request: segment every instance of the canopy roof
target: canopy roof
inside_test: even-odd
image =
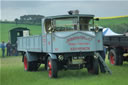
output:
[[[45,19],[55,19],[64,18],[77,17],[92,17],[93,19],[94,15],[88,14],[74,14],[72,15],[63,15],[51,16],[45,17]]]
[[[106,36],[119,36],[124,34],[119,34],[114,32],[109,28],[104,28],[103,31],[103,35]]]

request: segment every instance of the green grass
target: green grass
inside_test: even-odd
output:
[[[42,65],[39,69],[39,71],[35,72],[26,72],[24,71],[24,67],[21,61],[21,56],[16,57],[12,56],[11,57],[1,58],[0,59],[0,85],[114,85],[127,85],[128,83],[128,62],[125,62],[123,66],[113,66],[109,64],[108,59],[106,62],[112,71],[112,75],[107,74],[103,74],[101,73],[98,75],[94,75],[88,74],[87,70],[85,69],[77,70],[59,71],[59,78],[55,79],[50,79],[48,76],[48,75],[47,71],[44,70],[44,66]],[[13,28],[18,27],[26,27],[30,29],[31,31],[31,35],[34,35],[41,34],[41,26],[27,25],[23,24],[15,25],[17,24],[0,23],[1,27],[0,25],[0,40],[4,40],[6,43],[8,40],[8,31]],[[98,22],[98,25],[106,26],[121,25],[126,23],[127,25],[128,21],[128,18],[122,18],[120,19],[114,19],[102,20]],[[1,48],[0,50],[0,57],[1,55]]]
[[[22,62],[21,61],[21,56],[17,56],[19,57],[14,57],[0,58],[1,64],[1,81],[1,85],[114,85],[128,85],[128,64],[126,61],[123,66],[114,66],[110,65],[108,61],[106,61],[108,65],[112,71],[112,75],[108,74],[109,73],[104,74],[100,73],[99,75],[94,75],[88,74],[87,70],[86,69],[76,70],[59,71],[59,78],[55,79],[50,79],[48,76],[48,75],[47,71],[44,70],[44,66],[42,65],[37,72],[28,72],[24,71],[24,67]]]

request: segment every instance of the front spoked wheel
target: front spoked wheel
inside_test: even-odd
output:
[[[89,73],[94,74],[99,74],[99,65],[98,58],[94,58],[93,57],[89,58],[89,60],[87,69]]]
[[[47,61],[47,66],[48,74],[50,78],[57,78],[58,71],[57,66],[57,60],[55,59],[51,59],[51,57],[49,57]]]

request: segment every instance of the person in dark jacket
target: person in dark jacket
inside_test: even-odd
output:
[[[3,59],[5,56],[5,47],[6,47],[4,42],[3,40],[1,45],[2,55]]]
[[[9,41],[6,45],[7,49],[7,56],[11,56],[11,43]]]

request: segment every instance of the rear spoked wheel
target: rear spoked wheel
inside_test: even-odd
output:
[[[115,49],[111,49],[109,53],[109,58],[110,64],[115,65],[117,65],[117,59],[116,56],[117,58],[116,51]]]
[[[37,71],[40,66],[40,65],[41,64],[36,61],[30,61],[32,62],[28,61],[27,56],[26,54],[24,57],[24,70],[27,71]]]
[[[110,64],[115,65],[122,65],[123,63],[123,53],[121,48],[117,48],[115,49],[111,49],[109,53],[109,58]]]

